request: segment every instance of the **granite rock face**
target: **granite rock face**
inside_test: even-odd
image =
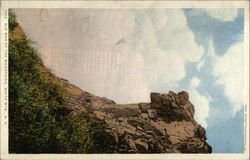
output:
[[[172,121],[172,120],[175,121],[190,121],[194,120],[194,107],[189,101],[189,97],[187,92],[182,91],[177,94],[171,91],[167,94],[151,93],[151,108],[154,108],[159,116],[162,117],[167,120]]]
[[[67,108],[71,110],[73,114],[79,114],[83,112],[87,113],[90,116],[102,120],[107,126],[105,131],[112,135],[116,143],[114,147],[115,148],[114,153],[211,153],[212,149],[210,145],[206,143],[206,134],[205,129],[194,120],[194,107],[189,100],[188,93],[183,91],[178,93],[170,92],[167,94],[151,93],[151,103],[147,103],[129,104],[125,105],[117,104],[113,101],[106,98],[99,97],[84,91],[62,79],[60,79],[67,93],[67,100],[68,104]]]

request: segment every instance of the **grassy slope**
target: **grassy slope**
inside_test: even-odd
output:
[[[104,131],[105,127],[102,123],[85,115],[74,116],[66,107],[67,103],[65,99],[67,92],[62,86],[60,80],[51,73],[44,65],[39,55],[35,49],[31,47],[31,43],[24,33],[21,27],[16,20],[15,16],[11,12],[9,15],[9,117],[9,149],[10,153],[98,153],[113,152],[112,148],[108,147],[113,144],[112,138]],[[104,142],[103,139],[111,139]]]

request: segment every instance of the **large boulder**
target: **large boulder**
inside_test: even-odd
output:
[[[183,91],[177,94],[171,91],[167,94],[151,93],[150,97],[151,99],[151,107],[155,109],[157,109],[157,115],[158,117],[167,118],[171,121],[172,120],[183,121],[181,120],[189,121],[193,121],[194,115],[194,106],[190,103],[188,93]]]

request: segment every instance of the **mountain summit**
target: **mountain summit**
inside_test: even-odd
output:
[[[183,91],[177,94],[171,91],[167,94],[151,93],[151,103],[143,103],[122,105],[104,97],[99,97],[84,91],[65,80],[54,75],[44,64],[38,53],[32,46],[31,42],[26,35],[17,21],[14,14],[10,13],[9,16],[9,152],[12,153],[211,153],[212,149],[206,142],[206,134],[204,128],[199,125],[194,119],[195,110],[189,99],[188,93]]]
[[[104,97],[102,98],[86,92],[71,84],[68,81],[61,79],[63,86],[66,90],[67,94],[67,100],[68,104],[66,107],[70,109],[75,115],[80,114],[83,112],[102,121],[106,124],[106,131],[114,138],[115,142],[113,147],[115,153],[211,153],[212,149],[209,144],[206,143],[206,136],[205,129],[194,120],[194,107],[189,100],[188,93],[183,91],[177,94],[171,91],[167,94],[151,93],[151,103],[147,103],[129,104],[125,105],[117,104],[113,101]]]

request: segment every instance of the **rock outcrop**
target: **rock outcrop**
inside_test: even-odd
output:
[[[212,149],[209,144],[206,143],[206,136],[205,129],[194,120],[194,107],[189,100],[188,93],[183,91],[177,94],[171,91],[167,94],[151,93],[151,103],[144,103],[123,105],[117,104],[113,101],[106,98],[102,98],[81,90],[77,87],[62,79],[60,80],[67,92],[67,100],[68,104],[67,108],[71,109],[73,114],[79,114],[84,112],[91,116],[102,120],[107,126],[106,131],[112,135],[116,143],[114,147],[115,149],[114,153],[211,153]]]

